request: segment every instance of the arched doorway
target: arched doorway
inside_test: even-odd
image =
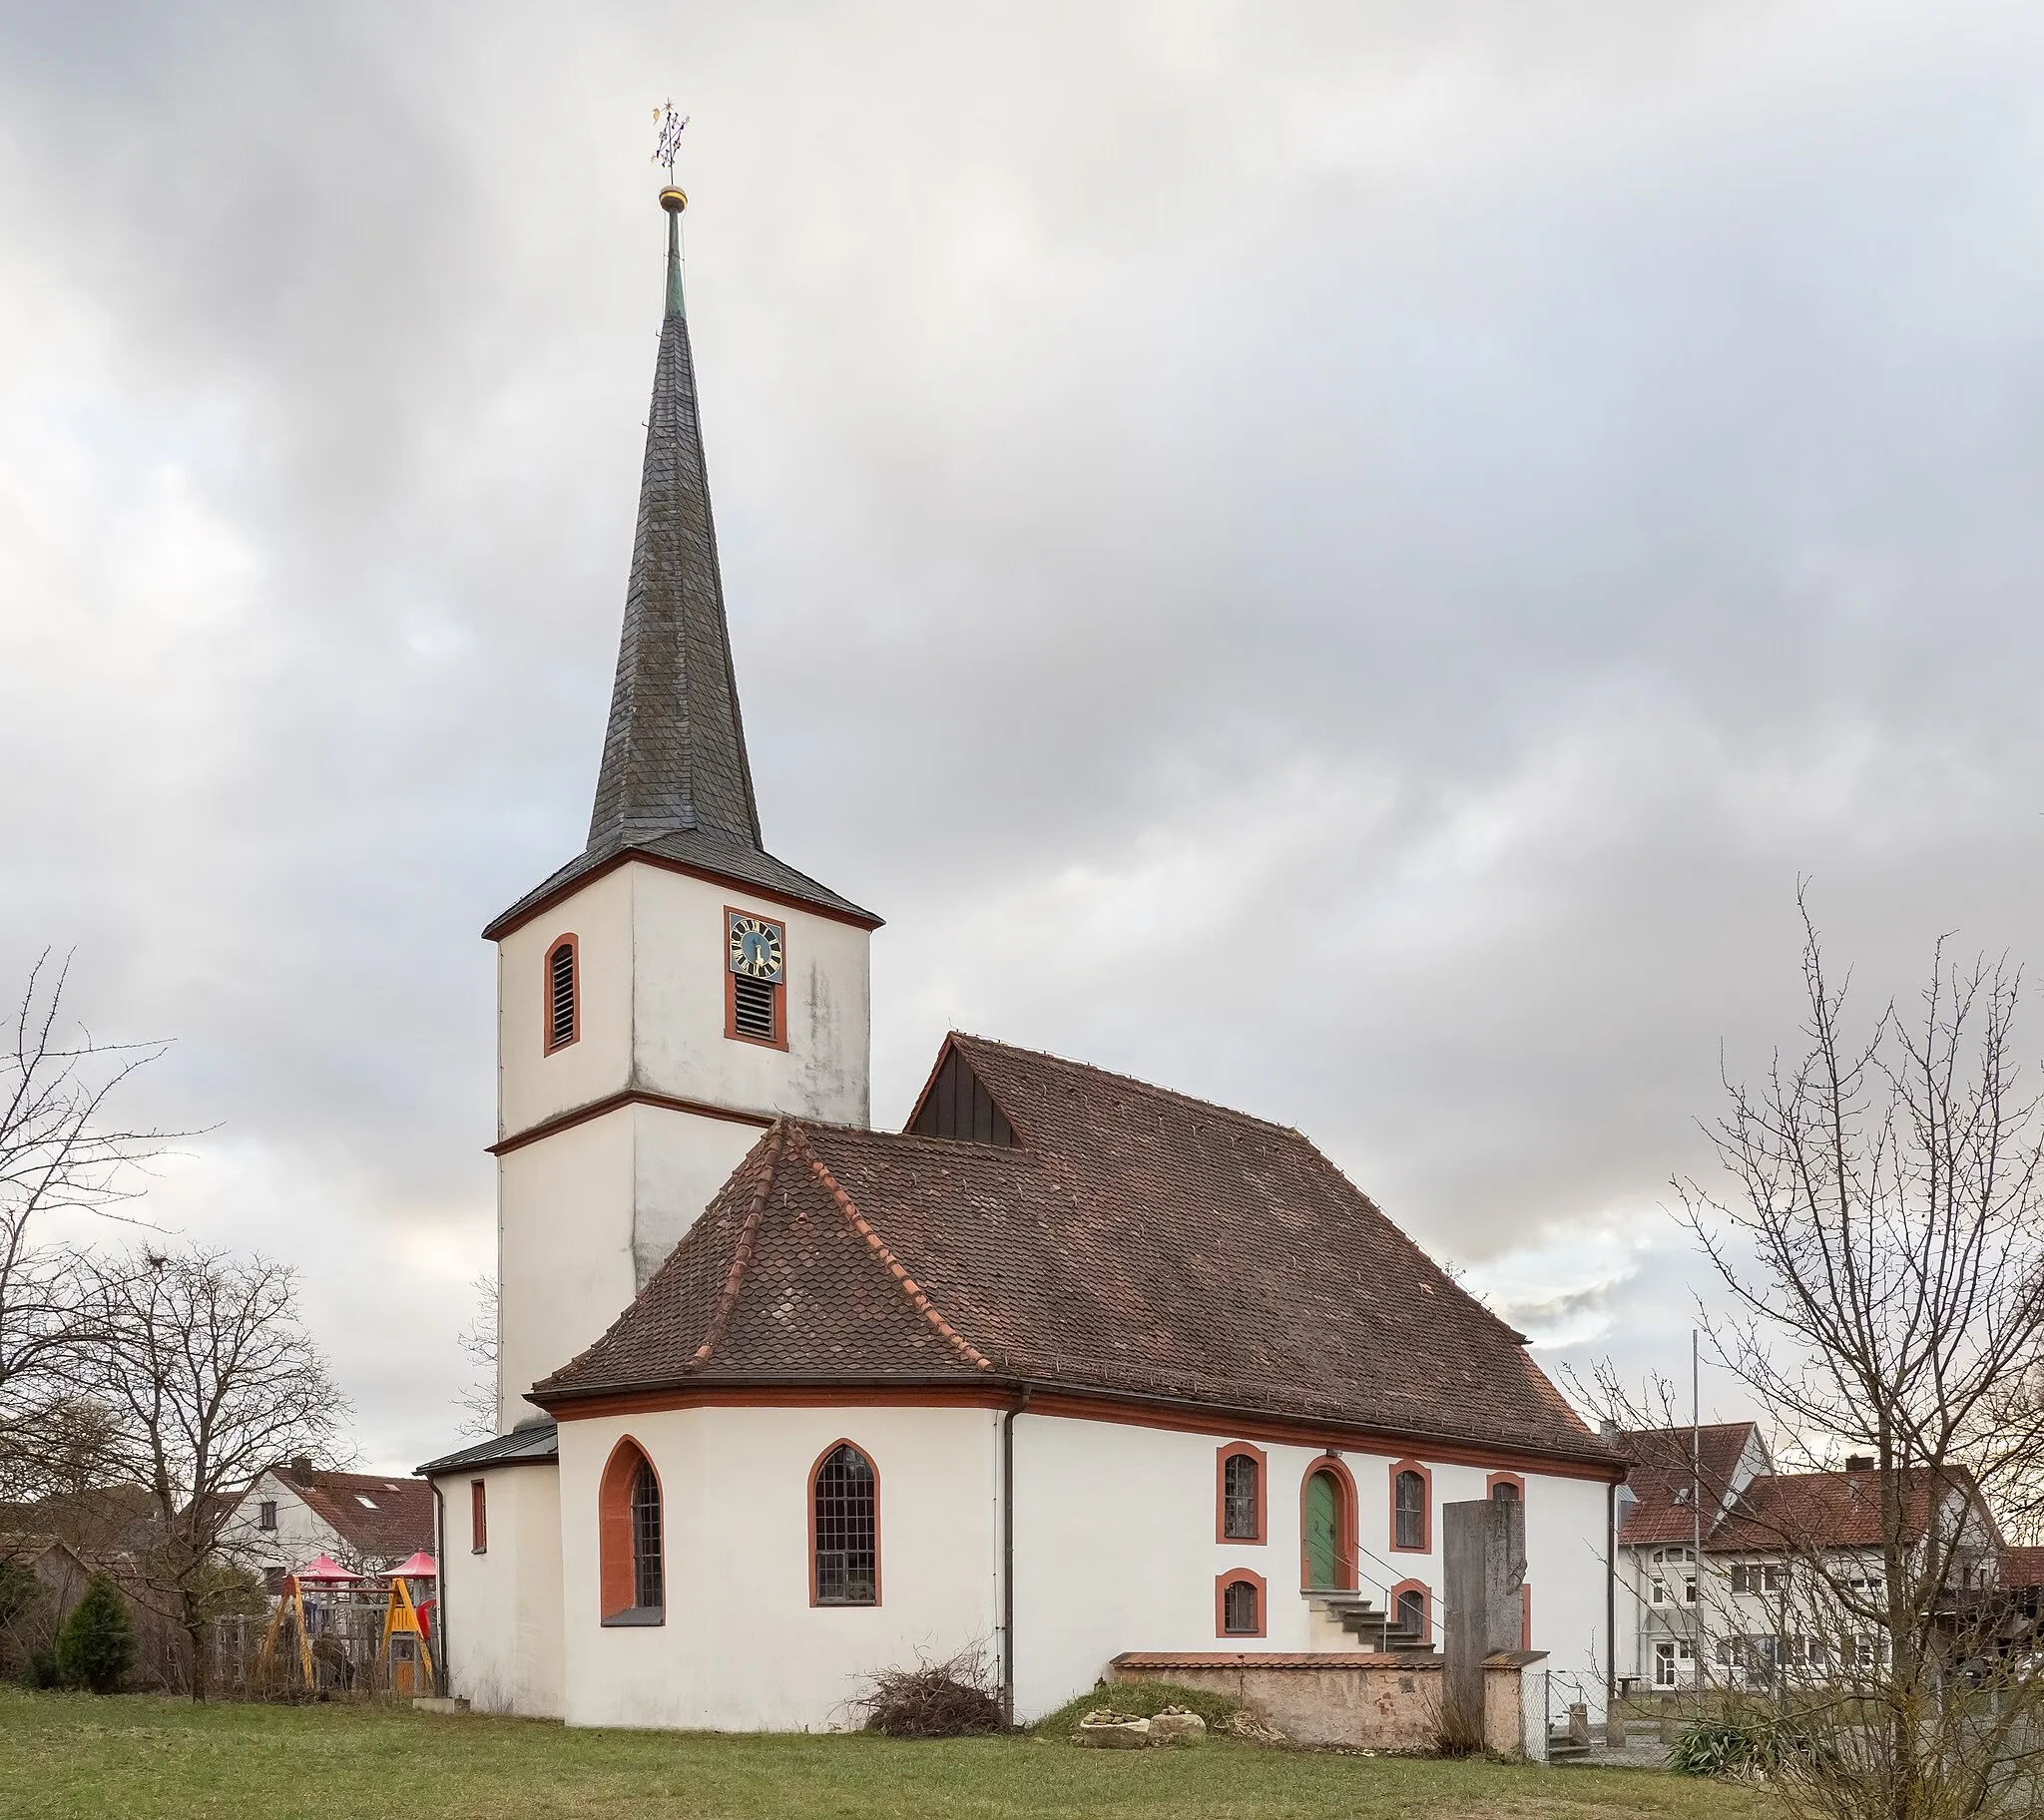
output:
[[[1336,1460],[1316,1462],[1303,1482],[1301,1504],[1301,1570],[1303,1587],[1315,1590],[1353,1590],[1355,1586],[1355,1544],[1353,1488],[1346,1472]]]

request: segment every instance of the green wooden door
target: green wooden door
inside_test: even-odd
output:
[[[1304,1547],[1307,1585],[1315,1589],[1330,1589],[1338,1586],[1338,1491],[1331,1474],[1320,1472],[1312,1475],[1306,1487]]]

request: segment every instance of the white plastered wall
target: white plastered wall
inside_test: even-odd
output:
[[[743,1110],[863,1126],[868,1122],[869,996],[867,930],[751,895],[743,887],[635,864],[624,869],[632,882],[637,947],[633,1084],[643,1090]],[[785,928],[785,1051],[726,1037],[727,907],[780,923]]]
[[[998,1620],[998,1417],[991,1410],[854,1407],[727,1407],[565,1421],[560,1427],[568,1720],[571,1724],[729,1729],[822,1729],[853,1721],[845,1705],[872,1671],[993,1639]],[[599,1604],[598,1486],[612,1449],[627,1435],[644,1448],[662,1480],[667,1611],[659,1626],[603,1626]],[[874,1607],[812,1606],[809,1601],[808,1476],[819,1456],[838,1439],[850,1439],[872,1458],[879,1478],[881,1602]]]
[[[558,1718],[563,1709],[562,1588],[560,1474],[552,1464],[527,1463],[440,1479],[445,1525],[441,1552],[451,1692],[480,1711]],[[486,1487],[486,1552],[471,1552],[471,1482],[480,1479]]]
[[[1216,1543],[1216,1477],[1219,1446],[1241,1437],[1218,1430],[1205,1435],[1059,1417],[1024,1415],[1015,1426],[1017,1716],[1026,1722],[1090,1687],[1122,1651],[1292,1651],[1358,1647],[1353,1638],[1314,1614],[1300,1592],[1300,1501],[1304,1478],[1324,1453],[1304,1446],[1268,1445],[1267,1544]],[[1600,1482],[1524,1473],[1533,1647],[1550,1651],[1549,1668],[1599,1678],[1603,1661],[1605,1486]],[[1383,1601],[1390,1586],[1415,1579],[1441,1599],[1441,1504],[1486,1496],[1487,1469],[1419,1461],[1432,1472],[1431,1550],[1422,1553],[1391,1550],[1390,1477],[1395,1457],[1348,1452],[1341,1457],[1356,1486],[1360,1588]],[[1247,1567],[1267,1581],[1266,1636],[1227,1639],[1216,1634],[1215,1586],[1218,1575]]]
[[[541,1413],[523,1396],[533,1383],[559,1368],[600,1336],[637,1293],[632,1224],[636,1178],[634,1107],[621,1108],[504,1154],[499,1159],[499,1432]]]

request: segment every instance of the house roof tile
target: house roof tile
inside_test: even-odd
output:
[[[1756,1432],[1754,1423],[1704,1425],[1696,1434],[1696,1457],[1692,1456],[1691,1429],[1622,1431],[1615,1443],[1632,1464],[1625,1485],[1633,1495],[1617,1537],[1622,1546],[1648,1546],[1691,1542],[1695,1534],[1696,1514],[1692,1502],[1699,1477],[1702,1484],[1703,1529],[1708,1535],[1731,1495],[1741,1459]]]

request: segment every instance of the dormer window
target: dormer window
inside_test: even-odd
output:
[[[787,1046],[784,1002],[786,965],[784,925],[727,905],[727,1038],[785,1050]]]
[[[570,934],[559,937],[546,954],[544,987],[546,1012],[543,1051],[549,1054],[579,1040],[579,963],[577,937]]]

